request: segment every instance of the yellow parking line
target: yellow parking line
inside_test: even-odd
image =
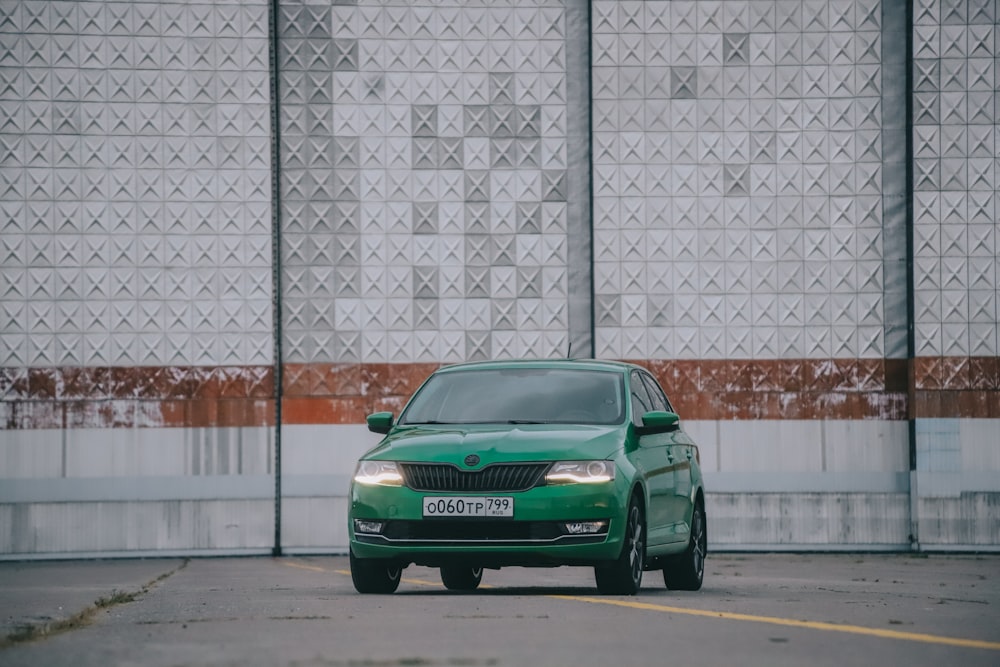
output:
[[[957,638],[919,633],[915,633],[814,621],[807,621],[755,615],[684,608],[608,598],[609,599],[574,596],[565,596],[551,595],[554,599],[624,607],[650,611],[763,623],[784,626],[845,633],[968,648],[977,648],[991,650],[1000,650],[1000,643],[987,641]]]
[[[345,570],[341,569],[335,570],[330,570],[317,566],[313,566],[293,561],[285,560],[281,560],[280,563],[293,568],[317,572],[330,572],[347,576],[351,576],[350,570]],[[429,586],[439,586],[440,584],[423,580],[404,578],[400,582],[416,585]]]
[[[318,572],[325,572],[328,571],[320,567],[307,565],[292,561],[282,560],[278,562],[283,565],[294,568]],[[349,576],[350,572],[345,571]]]
[[[611,598],[598,598],[581,596],[547,595],[550,599],[616,606],[648,611],[761,623],[782,626],[843,633],[958,647],[992,650],[1000,650],[1000,642],[967,639],[866,627],[814,621],[808,621],[756,615],[684,608]],[[350,577],[350,570],[328,570],[321,567],[307,565],[284,559],[281,563],[290,567],[319,572],[332,572]],[[424,580],[403,578],[402,582],[422,586],[441,587],[441,584]],[[484,584],[483,588],[493,588]]]
[[[401,578],[400,582],[421,586],[429,586],[431,587],[440,586],[440,584],[419,579]],[[351,576],[350,570],[334,570],[335,573],[347,576]]]

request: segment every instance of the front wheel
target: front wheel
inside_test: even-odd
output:
[[[626,526],[625,537],[621,553],[617,559],[609,565],[595,567],[595,577],[599,593],[607,595],[635,595],[640,588],[645,564],[645,523],[643,509],[637,497],[632,496],[626,517]]]
[[[704,566],[707,549],[707,525],[703,502],[698,500],[693,510],[689,543],[687,549],[682,553],[670,559],[663,571],[665,586],[671,590],[679,590],[696,591],[701,588],[704,575]]]
[[[483,570],[481,567],[453,566],[441,566],[440,571],[442,582],[447,589],[459,591],[471,591],[476,589],[479,585],[482,579]]]
[[[363,594],[392,594],[399,586],[402,568],[388,561],[380,559],[367,559],[357,558],[351,550],[350,555],[350,565],[352,580],[356,591]]]

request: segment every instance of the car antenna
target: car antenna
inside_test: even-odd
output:
[[[568,346],[567,355],[567,359],[571,359],[572,341],[569,341]]]

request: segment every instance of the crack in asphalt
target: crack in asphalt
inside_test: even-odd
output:
[[[44,621],[24,623],[0,639],[0,650],[16,645],[45,639],[60,634],[89,626],[93,621],[100,610],[106,610],[135,601],[139,597],[151,591],[168,578],[187,567],[190,560],[186,558],[176,567],[159,575],[134,591],[129,592],[113,589],[109,595],[100,597],[82,610],[67,618],[55,621]]]

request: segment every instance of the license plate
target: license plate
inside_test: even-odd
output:
[[[423,514],[424,518],[441,517],[514,517],[514,499],[510,497],[465,497],[449,496],[447,497],[423,497]]]

